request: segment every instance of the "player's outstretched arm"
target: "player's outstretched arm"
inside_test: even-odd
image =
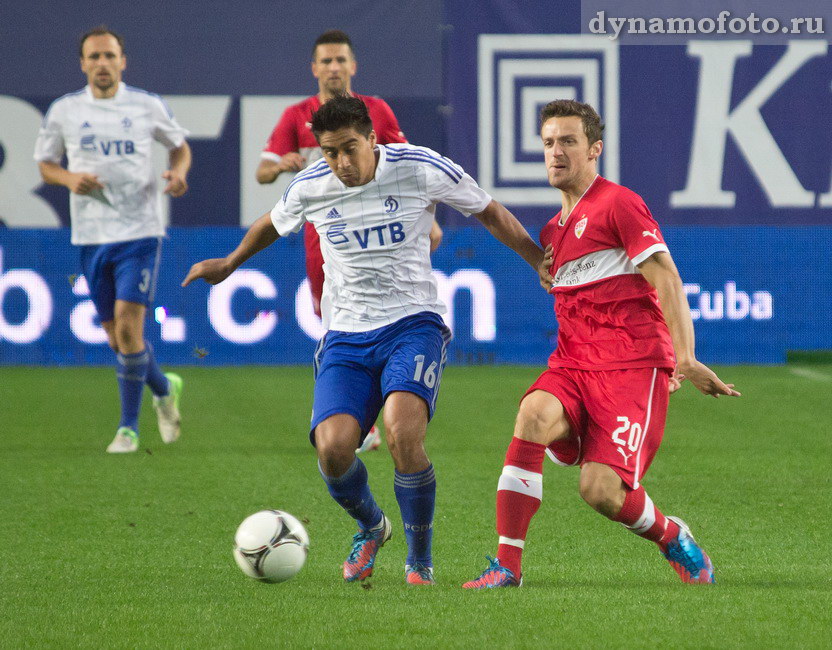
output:
[[[489,231],[496,239],[513,250],[519,255],[537,272],[544,256],[544,252],[531,238],[525,229],[509,210],[493,199],[482,212],[474,215]]]
[[[181,285],[183,287],[200,278],[213,285],[223,281],[235,270],[253,255],[275,242],[279,236],[272,223],[270,213],[266,213],[257,220],[249,229],[241,242],[235,250],[225,258],[208,259],[193,265]]]
[[[677,360],[677,368],[674,374],[688,380],[702,393],[716,397],[720,395],[737,396],[741,395],[732,384],[726,384],[710,369],[695,358],[695,344],[694,329],[689,307],[680,276],[669,253],[657,252],[638,265],[638,269],[645,278],[657,291],[662,311],[672,339]]]

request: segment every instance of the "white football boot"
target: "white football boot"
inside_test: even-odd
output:
[[[170,388],[167,396],[159,397],[153,396],[153,405],[157,415],[159,433],[164,443],[173,443],[180,437],[180,418],[179,406],[183,385],[183,380],[179,375],[172,373],[164,373],[168,380]]]
[[[129,453],[137,451],[138,447],[138,433],[131,428],[122,426],[117,431],[116,435],[111,443],[106,449],[107,453]]]

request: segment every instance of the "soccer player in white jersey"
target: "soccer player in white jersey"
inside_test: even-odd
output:
[[[353,43],[347,34],[339,30],[329,30],[320,35],[313,45],[311,70],[318,83],[318,92],[299,103],[287,108],[272,132],[261,155],[261,160],[256,172],[257,181],[262,184],[273,183],[281,173],[297,173],[323,157],[311,128],[311,115],[331,98],[344,94],[358,97],[366,104],[371,117],[378,144],[407,143],[406,139],[390,106],[380,98],[352,92],[352,79],[358,69]],[[315,313],[321,318],[321,303],[324,281],[323,260],[318,233],[311,223],[307,223],[304,232],[306,268]],[[359,452],[377,449],[381,443],[381,433],[375,424],[365,439]],[[435,220],[430,234],[432,251],[441,243],[442,230]]]
[[[116,436],[106,450],[111,453],[135,452],[138,447],[138,419],[145,382],[153,393],[161,437],[168,444],[180,436],[179,400],[182,387],[181,377],[161,372],[143,332],[147,306],[152,302],[164,229],[151,158],[151,141],[161,142],[169,151],[170,168],[161,175],[167,180],[164,192],[176,197],[185,194],[192,153],[185,139],[187,132],[179,125],[160,97],[122,83],[122,73],[126,66],[123,38],[102,25],[88,32],[81,38],[79,50],[81,70],[87,75],[88,86],[55,100],[46,114],[37,139],[35,157],[45,183],[67,186],[70,191],[72,243],[81,247],[81,263],[98,315],[117,360],[117,376],[121,402],[121,417]],[[68,162],[66,169],[60,165],[65,154]]]
[[[226,257],[195,263],[183,282],[183,286],[200,277],[212,284],[220,283],[253,254],[311,222],[319,234],[326,269],[321,311],[328,331],[319,344],[314,361],[316,378],[310,438],[317,450],[320,472],[333,498],[357,521],[359,529],[343,567],[344,579],[351,582],[371,576],[378,549],[391,537],[391,524],[372,496],[365,467],[354,451],[383,406],[388,446],[395,465],[395,493],[401,511],[408,550],[404,576],[409,584],[434,584],[431,546],[436,483],[433,468],[424,449],[425,430],[435,408],[450,334],[439,315],[444,312],[431,271],[429,235],[437,202],[476,216],[496,238],[514,250],[536,270],[544,254],[514,217],[475,183],[460,167],[430,149],[404,144],[378,146],[367,109],[358,97],[336,97],[325,104],[313,115],[312,128],[325,156],[295,178],[273,210],[256,221],[235,251]]]

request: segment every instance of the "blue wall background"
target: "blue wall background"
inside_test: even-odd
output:
[[[311,44],[321,31],[338,27],[352,34],[360,66],[354,89],[386,98],[411,141],[438,149],[461,164],[535,233],[558,209],[559,195],[546,185],[533,116],[540,103],[564,94],[596,102],[608,126],[602,172],[642,194],[661,225],[688,286],[691,307],[703,313],[696,322],[699,354],[711,362],[782,362],[788,349],[832,349],[832,127],[832,60],[825,40],[772,44],[730,39],[704,42],[682,34],[670,45],[622,45],[604,37],[583,36],[579,1],[514,3],[507,0],[399,3],[365,1],[317,2],[313,13],[303,4],[257,0],[245,3],[136,1],[97,9],[42,1],[3,8],[0,23],[0,220],[16,227],[0,230],[2,322],[14,328],[31,316],[32,304],[15,282],[41,276],[55,308],[39,339],[23,345],[0,333],[0,363],[110,363],[107,346],[81,342],[70,327],[70,313],[85,298],[72,292],[78,263],[66,229],[33,230],[32,193],[56,216],[56,225],[69,223],[65,189],[38,185],[31,153],[38,117],[53,99],[84,84],[77,60],[77,36],[102,21],[126,35],[129,83],[175,98],[226,97],[229,105],[216,137],[191,139],[195,157],[188,195],[171,203],[171,234],[165,250],[158,300],[172,318],[184,318],[187,333],[183,341],[162,341],[160,326],[151,321],[150,334],[166,360],[178,363],[307,363],[314,342],[298,324],[294,301],[303,276],[300,241],[284,240],[253,261],[278,292],[275,299],[256,299],[246,288],[235,293],[230,310],[239,323],[275,314],[278,324],[262,342],[241,345],[224,339],[207,319],[207,287],[177,288],[191,261],[227,252],[241,237],[242,150],[262,142],[269,133],[249,133],[242,108],[248,97],[310,95],[317,88],[308,68]],[[549,300],[513,256],[452,210],[439,211],[447,239],[434,260],[445,277],[464,269],[482,272],[494,284],[495,341],[472,339],[472,301],[466,288],[456,292],[454,362],[543,363],[556,331]],[[746,298],[764,315],[764,293],[771,295],[770,317],[741,316]],[[699,179],[700,189],[680,198],[692,179]],[[722,151],[696,161],[694,151]]]
[[[832,295],[817,288],[832,285],[832,228],[670,227],[664,232],[685,281],[696,322],[699,357],[706,362],[737,363],[783,363],[786,349],[832,348],[832,334],[819,315],[832,313]],[[225,300],[220,298],[209,308],[210,287],[201,282],[182,289],[179,285],[193,262],[225,254],[237,244],[242,231],[236,228],[174,228],[164,246],[164,267],[157,290],[157,320],[181,319],[181,326],[164,340],[161,324],[150,318],[147,335],[166,363],[220,365],[230,363],[269,364],[310,362],[316,339],[302,329],[303,309],[298,307],[297,294],[304,279],[302,237],[287,237],[259,254],[241,269],[250,277]],[[450,230],[442,247],[434,255],[434,267],[448,279],[470,278],[453,292],[452,321],[455,339],[449,356],[453,363],[544,363],[556,340],[551,298],[540,288],[533,270],[480,227]],[[7,230],[0,237],[2,315],[0,330],[8,334],[0,346],[0,364],[110,364],[112,355],[105,343],[84,343],[78,332],[90,332],[94,324],[89,300],[80,289],[78,256],[65,230]],[[234,342],[236,331],[246,330],[256,319],[275,319],[250,343]],[[16,326],[18,339],[24,330],[34,339],[26,344],[7,340]],[[474,322],[489,323],[493,316],[493,326],[477,333]],[[788,273],[771,273],[772,268],[788,268]],[[740,241],[745,255],[735,256]]]

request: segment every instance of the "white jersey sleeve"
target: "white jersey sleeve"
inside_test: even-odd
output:
[[[306,218],[303,213],[303,208],[299,194],[300,190],[296,187],[290,186],[272,210],[270,214],[272,222],[278,234],[283,237],[291,233],[297,233],[303,226],[306,221]]]
[[[63,108],[55,102],[49,109],[44,117],[36,140],[34,158],[36,162],[50,162],[59,164],[66,150],[64,140],[61,120],[59,114]]]
[[[180,147],[185,141],[188,131],[179,125],[170,109],[161,97],[151,95],[151,100],[152,138],[168,149],[174,149]]]
[[[428,173],[427,178],[429,196],[432,200],[446,204],[462,213],[466,217],[483,211],[491,203],[492,197],[480,187],[473,178],[469,175],[458,165],[442,156],[443,167],[435,166],[427,166]]]

